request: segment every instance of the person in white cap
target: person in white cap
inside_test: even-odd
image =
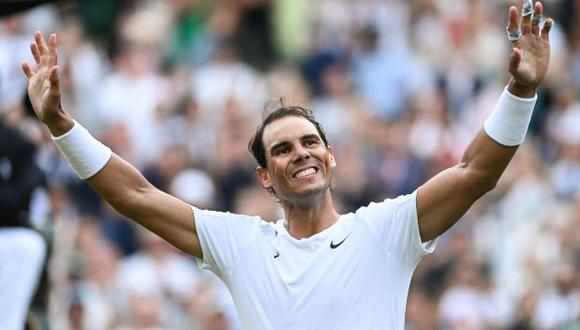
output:
[[[198,209],[153,187],[139,172],[95,139],[62,109],[60,99],[56,35],[50,35],[47,45],[39,31],[31,48],[37,64],[35,71],[25,62],[22,67],[29,82],[28,92],[37,116],[49,129],[57,146],[81,178],[85,180],[117,210],[201,261],[201,266],[212,270],[226,283],[234,299],[244,329],[403,329],[405,308],[410,280],[414,269],[419,260],[434,249],[435,239],[453,225],[481,196],[494,187],[525,136],[536,99],[536,91],[546,72],[549,60],[549,31],[553,21],[542,19],[542,3],[531,4],[526,2],[521,18],[515,5],[509,9],[508,36],[513,45],[509,66],[511,78],[496,107],[467,149],[460,163],[438,174],[411,194],[369,205],[349,214],[339,214],[333,206],[331,182],[337,162],[322,128],[307,109],[284,104],[264,118],[249,146],[258,162],[257,173],[261,183],[284,208],[285,218],[271,224],[255,217]]]

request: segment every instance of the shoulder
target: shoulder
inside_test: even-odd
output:
[[[402,195],[397,197],[393,199],[388,198],[380,202],[372,202],[365,206],[361,207],[355,211],[355,214],[360,217],[366,218],[371,217],[380,216],[384,217],[392,213],[396,213],[400,211],[408,211],[416,213],[416,207],[417,189],[411,193],[406,195]]]
[[[201,218],[218,220],[216,219],[225,219],[233,221],[240,221],[240,222],[244,221],[250,223],[259,223],[257,224],[268,223],[260,217],[234,213],[227,211],[218,211],[202,209],[195,207],[197,206],[190,205],[196,218]]]
[[[192,205],[196,226],[200,232],[207,230],[216,231],[214,230],[230,232],[238,237],[238,234],[245,235],[242,233],[248,234],[251,232],[259,233],[260,232],[273,232],[276,225],[273,223],[266,221],[260,217],[228,212],[206,210],[200,209]]]

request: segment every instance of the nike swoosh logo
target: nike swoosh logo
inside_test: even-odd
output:
[[[273,257],[275,259],[279,257],[280,255],[280,254],[277,250],[276,253]]]
[[[346,236],[343,240],[336,244],[335,245],[333,241],[331,241],[330,246],[331,249],[335,249],[345,242],[346,240],[350,235],[350,234]]]

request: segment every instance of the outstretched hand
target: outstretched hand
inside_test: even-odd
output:
[[[514,79],[510,84],[510,89],[515,89],[516,94],[527,94],[531,93],[531,95],[518,95],[525,97],[535,95],[535,90],[545,76],[548,66],[550,54],[549,31],[553,24],[553,19],[545,19],[542,27],[543,5],[537,1],[533,7],[533,15],[524,11],[520,21],[518,11],[515,6],[511,6],[508,13],[509,22],[508,29],[508,34],[517,34],[518,28],[521,29],[521,39],[512,42],[512,52],[509,63],[509,71]],[[524,10],[526,0],[524,0]]]
[[[40,32],[34,33],[35,42],[30,45],[31,51],[37,66],[34,71],[27,62],[22,63],[22,69],[28,81],[28,93],[32,106],[37,117],[48,126],[52,133],[56,136],[63,134],[73,126],[73,121],[64,111],[61,106],[58,69],[57,62],[57,41],[55,33],[50,35],[48,41],[48,46]]]

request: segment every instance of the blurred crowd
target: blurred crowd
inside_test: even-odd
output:
[[[98,138],[139,169],[155,186],[199,207],[255,215],[274,221],[283,215],[273,199],[259,186],[247,144],[263,114],[282,97],[311,108],[324,126],[337,158],[335,201],[340,212],[350,212],[372,201],[409,193],[438,172],[459,162],[468,143],[477,134],[509,78],[505,65],[511,49],[505,33],[509,0],[130,0],[87,0],[42,6],[22,14],[2,18],[0,26],[0,114],[3,122],[17,128],[38,145],[37,163],[47,175],[47,185],[33,196],[29,219],[44,234],[51,248],[41,298],[35,303],[38,322],[59,329],[239,329],[237,317],[228,291],[214,275],[198,269],[195,261],[119,215],[78,179],[50,142],[50,135],[34,118],[25,97],[26,84],[20,68],[21,60],[33,62],[29,50],[33,31],[57,32],[63,107]],[[552,55],[549,72],[541,87],[528,137],[496,188],[476,204],[454,228],[440,238],[436,252],[419,263],[412,282],[406,316],[408,329],[580,329],[580,127],[580,4],[573,0],[544,0],[545,12],[557,21],[551,32]]]

